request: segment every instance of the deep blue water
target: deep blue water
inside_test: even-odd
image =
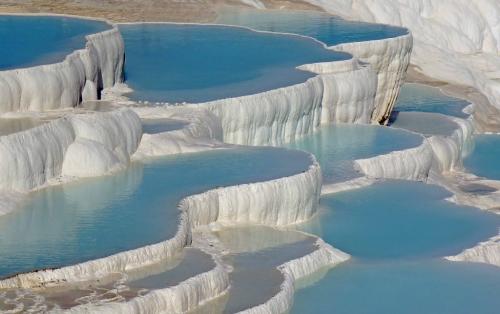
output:
[[[16,16],[0,15],[0,70],[4,70],[58,62],[62,61],[66,56],[75,50],[85,48],[85,35],[101,32],[111,27],[108,24],[103,22],[82,19],[63,17],[35,16]]]
[[[0,218],[0,277],[8,276],[16,273],[51,267],[59,267],[93,259],[154,243],[170,238],[175,234],[178,224],[178,212],[177,205],[182,197],[217,187],[273,179],[301,172],[308,168],[310,163],[309,155],[302,152],[271,148],[240,148],[242,149],[223,150],[178,157],[163,158],[147,164],[134,163],[127,170],[112,176],[83,180],[73,183],[46,188],[32,194],[30,199],[23,208]]]
[[[492,135],[476,135],[474,138],[474,147],[471,153],[464,159],[464,165],[467,171],[479,176],[495,180],[500,180],[500,169],[499,165],[500,157],[500,135],[490,134]]]
[[[220,10],[218,19],[215,22],[222,24],[246,26],[255,29],[276,32],[282,32],[298,34],[313,37],[325,43],[326,45],[331,46],[343,43],[356,42],[390,38],[399,36],[409,33],[406,29],[392,26],[359,22],[349,21],[324,13],[308,11],[266,11],[247,9],[233,9],[227,8]]]
[[[423,112],[440,113],[466,119],[469,116],[463,112],[463,109],[469,105],[470,103],[464,100],[448,96],[442,93],[439,89],[420,84],[407,83],[402,86],[395,108],[398,111],[416,111]]]
[[[360,176],[359,174],[354,171],[352,161],[356,159],[367,158],[397,150],[405,149],[418,146],[422,143],[422,137],[408,132],[383,127],[364,125],[358,125],[341,124],[324,126],[316,132],[287,145],[287,147],[304,150],[314,154],[322,167],[323,176],[325,183],[344,181]]]
[[[313,74],[295,69],[297,66],[309,63],[349,59],[349,55],[327,50],[320,44],[312,40],[294,36],[260,33],[235,27],[163,24],[145,24],[141,25],[124,25],[120,26],[126,45],[126,83],[135,90],[130,97],[137,100],[177,102],[200,102],[218,99],[252,94],[302,82],[313,76]]]

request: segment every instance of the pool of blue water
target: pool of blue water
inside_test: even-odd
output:
[[[102,22],[75,18],[48,16],[16,16],[0,15],[0,37],[2,40],[0,44],[0,70],[4,70],[53,63],[62,61],[66,56],[75,50],[85,48],[85,36],[91,34],[100,32],[110,28],[109,24]]]
[[[459,128],[459,125],[453,121],[447,116],[441,114],[426,112],[393,112],[391,116],[390,123],[391,127],[399,128],[425,135],[426,136],[440,135],[445,136],[451,136],[455,130]]]
[[[500,225],[500,216],[479,210],[472,207],[460,206],[445,200],[450,194],[442,188],[417,182],[399,181],[385,181],[361,189],[327,195],[321,198],[322,212],[316,219],[304,226],[305,230],[316,234],[335,247],[352,255],[358,259],[382,260],[387,259],[418,259],[454,255],[498,233]]]
[[[316,219],[303,226],[304,230],[317,234],[330,244],[352,255],[352,260],[332,269],[320,280],[296,292],[292,313],[427,313],[497,313],[500,305],[500,300],[496,295],[500,285],[500,273],[496,267],[483,264],[451,263],[437,257],[455,254],[497,233],[500,222],[500,217],[473,208],[455,205],[444,200],[450,194],[438,187],[415,182],[385,181],[360,189],[328,195],[321,199],[323,210]]]
[[[402,86],[395,108],[396,111],[413,111],[439,113],[453,116],[461,118],[468,118],[467,114],[463,112],[463,109],[471,104],[464,100],[448,96],[444,94],[437,88],[431,87],[426,85],[410,83],[407,83]]]
[[[306,314],[310,313],[367,314],[397,314],[401,313],[414,314],[426,313],[431,314],[496,314],[500,306],[500,299],[497,294],[500,289],[500,271],[494,266],[486,265],[448,262],[440,260],[431,260],[423,262],[402,262],[364,263],[357,261],[352,261],[333,268],[322,280],[311,286],[296,292],[292,313]]]
[[[349,59],[350,55],[327,50],[319,43],[312,40],[295,36],[260,33],[237,27],[163,24],[143,24],[139,25],[121,25],[120,29],[125,40],[127,60],[126,65],[126,83],[135,90],[129,97],[138,100],[176,102],[191,102],[195,103],[224,98],[253,94],[302,82],[313,76],[312,73],[296,70],[297,66],[309,63]]]
[[[353,160],[372,157],[380,154],[384,154],[396,150],[401,150],[417,146],[422,143],[422,137],[408,132],[383,127],[364,125],[357,125],[339,124],[337,125],[329,125],[321,127],[318,131],[293,142],[287,145],[288,147],[307,151],[315,155],[321,166],[325,183],[345,181],[360,176],[353,168]]]
[[[478,135],[474,137],[474,147],[471,153],[464,159],[464,165],[467,171],[479,176],[495,180],[500,180],[500,168],[499,164],[500,150],[500,135],[490,134],[486,134],[482,135]]]
[[[178,157],[161,158],[146,164],[134,163],[126,170],[115,175],[85,180],[63,185],[50,187],[33,193],[24,207],[8,215],[0,217],[0,277],[5,277],[16,273],[73,264],[158,242],[172,237],[177,230],[179,213],[177,205],[181,198],[213,188],[218,187],[273,179],[301,172],[307,169],[310,164],[309,155],[303,152],[272,148],[240,148],[242,149],[223,150]]]
[[[158,119],[143,119],[142,121],[143,133],[152,134],[167,132],[181,129],[189,123],[182,121],[173,119],[163,118]]]
[[[396,37],[409,33],[406,29],[392,26],[349,21],[325,13],[310,11],[299,11],[271,10],[267,11],[246,9],[223,8],[218,13],[218,17],[216,23],[232,25],[239,25],[266,31],[291,33],[309,36],[324,42],[327,46],[331,46],[343,43],[367,41]]]

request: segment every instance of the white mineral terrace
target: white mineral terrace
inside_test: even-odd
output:
[[[395,38],[342,44],[327,48],[352,53],[353,59],[303,65],[298,68],[317,74],[305,82],[257,94],[194,104],[151,106],[133,103],[123,97],[124,43],[117,27],[104,32],[87,36],[86,48],[73,52],[60,63],[16,70],[0,71],[0,112],[9,115],[43,116],[43,111],[54,110],[51,114],[60,118],[0,137],[0,216],[13,211],[26,197],[29,192],[80,178],[107,175],[127,167],[132,160],[229,148],[239,145],[280,145],[313,132],[325,124],[337,123],[388,124],[410,61],[422,72],[435,79],[475,87],[490,100],[488,109],[474,104],[480,116],[491,107],[500,108],[500,90],[496,80],[500,40],[500,27],[485,10],[495,10],[500,15],[498,2],[485,0],[481,8],[465,1],[378,1],[369,6],[364,1],[310,0],[330,11],[352,18],[407,26],[413,32]],[[212,300],[228,294],[230,269],[222,257],[227,250],[238,251],[211,240],[218,228],[245,225],[262,225],[275,228],[296,224],[310,219],[317,212],[320,194],[334,193],[368,185],[380,179],[417,180],[441,185],[453,193],[452,201],[489,210],[499,206],[500,192],[473,196],[462,188],[464,182],[500,189],[500,182],[481,178],[465,173],[463,159],[469,151],[473,133],[483,129],[472,116],[465,119],[436,114],[435,118],[446,120],[454,126],[450,134],[421,134],[423,140],[421,146],[355,161],[355,165],[363,177],[342,183],[322,186],[321,166],[311,154],[309,167],[305,171],[268,181],[213,188],[185,198],[178,204],[180,219],[175,236],[162,242],[61,268],[24,273],[0,280],[1,289],[33,289],[40,292],[48,288],[66,288],[76,284],[109,280],[118,273],[130,274],[155,265],[172,261],[189,247],[195,247],[210,255],[213,265],[210,269],[168,287],[153,289],[125,300],[79,305],[65,310],[69,312],[135,313],[182,313],[194,310]],[[296,280],[348,260],[350,256],[315,237],[313,251],[276,266],[283,278],[279,291],[265,302],[242,311],[249,313],[283,313],[291,309]],[[500,243],[497,236],[446,259],[487,263],[500,266]],[[101,92],[118,109],[102,112],[71,110],[83,102],[96,101]],[[152,134],[143,133],[141,120],[168,119],[179,122],[179,127]],[[460,14],[461,19],[446,13],[442,24],[426,16],[447,10]],[[487,57],[497,68],[489,69],[475,54]],[[470,19],[479,19],[478,25]]]

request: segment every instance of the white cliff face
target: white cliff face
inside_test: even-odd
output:
[[[449,256],[445,258],[451,261],[459,261],[472,262],[485,263],[493,265],[500,267],[500,235],[491,238],[487,241],[480,243],[476,246],[472,248],[467,249],[455,256]]]
[[[0,281],[0,288],[31,288],[57,286],[62,286],[77,282],[94,280],[108,276],[114,273],[124,272],[171,259],[179,253],[183,248],[191,243],[191,236],[192,228],[213,223],[222,222],[227,224],[238,223],[253,223],[274,226],[293,224],[310,218],[317,210],[321,187],[321,171],[317,162],[312,157],[311,166],[304,172],[295,175],[274,180],[211,190],[204,193],[188,197],[182,200],[179,206],[180,210],[180,219],[178,231],[174,237],[165,241],[133,250],[119,253],[107,257],[57,269],[22,274]]]
[[[204,302],[207,302],[225,293],[229,288],[230,284],[228,274],[221,264],[217,263],[213,270],[196,275],[174,286],[163,289],[157,289],[149,292],[142,296],[134,298],[127,302],[119,303],[117,302],[104,304],[99,306],[93,305],[84,305],[78,306],[63,312],[68,313],[184,313],[194,309]]]
[[[498,56],[500,52],[500,2],[493,0],[479,0],[475,1],[463,0],[306,0],[311,3],[319,6],[331,13],[358,20],[404,26],[411,30],[415,41],[412,63],[416,66],[418,71],[436,79],[457,84],[474,87],[486,96],[497,114],[500,107],[500,60]]]
[[[209,111],[198,108],[191,108],[171,106],[163,106],[161,107],[144,107],[134,108],[135,112],[142,118],[168,118],[186,122],[187,126],[177,130],[152,134],[143,134],[141,142],[133,158],[138,159],[157,156],[164,156],[173,154],[192,153],[220,148],[224,148],[228,146],[222,142],[223,134],[222,127],[219,119]]]
[[[404,82],[412,51],[413,43],[413,38],[411,34],[392,38],[362,42],[345,43],[330,47],[330,49],[347,52],[352,54],[360,60],[371,65],[377,75],[376,86],[376,93],[374,103],[375,109],[370,117],[372,122],[386,124],[394,107],[401,86]]]
[[[223,133],[223,141],[227,143],[249,145],[279,145],[306,134],[312,133],[322,123],[340,122],[349,123],[368,123],[372,112],[376,85],[375,80],[375,74],[370,67],[359,65],[356,59],[346,61],[319,63],[299,67],[319,74],[303,83],[302,83],[257,94],[220,100],[194,105],[199,108],[207,109],[220,119]]]
[[[87,43],[85,48],[74,52],[66,57],[64,61],[59,63],[5,71],[0,71],[0,113],[16,111],[40,111],[78,106],[82,100],[96,100],[98,93],[101,89],[110,87],[123,80],[124,46],[123,40],[117,28],[113,26],[111,30],[96,34],[87,36]]]
[[[444,116],[443,118],[450,119],[456,123],[456,128],[450,136],[438,135],[431,136],[427,138],[423,138],[423,142],[420,146],[400,151],[396,151],[366,159],[355,160],[355,165],[360,171],[370,178],[402,179],[426,181],[430,174],[431,170],[440,175],[440,174],[462,170],[462,165],[463,157],[467,154],[470,149],[473,131],[473,126],[470,120]]]
[[[142,128],[139,117],[132,110],[123,109],[111,112],[68,116],[22,132],[0,137],[0,170],[2,174],[0,181],[0,190],[26,192],[33,189],[39,188],[60,176],[73,176],[78,177],[102,175],[112,170],[118,165],[125,165],[138,146],[142,133]]]

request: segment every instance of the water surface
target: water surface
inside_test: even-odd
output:
[[[390,26],[381,24],[377,24],[349,21],[325,13],[310,11],[297,11],[271,10],[267,11],[250,9],[236,9],[227,7],[220,10],[216,23],[224,24],[245,26],[254,29],[275,32],[281,32],[298,34],[312,37],[319,40],[329,46],[345,43],[384,39],[389,38],[396,37],[409,33],[405,28]]]
[[[488,134],[476,135],[474,138],[474,147],[471,153],[464,159],[464,165],[467,171],[479,176],[495,180],[500,180],[500,135]]]
[[[84,48],[86,43],[85,36],[103,31],[110,28],[109,24],[99,21],[89,20],[57,16],[18,16],[0,15],[0,37],[2,40],[0,44],[0,70],[4,70],[60,62],[69,54],[75,50]]]
[[[83,180],[68,184],[46,188],[32,194],[24,207],[10,214],[0,217],[0,277],[5,277],[16,273],[63,266],[94,259],[169,239],[176,233],[178,225],[178,203],[183,197],[217,187],[274,179],[302,172],[310,166],[309,155],[302,152],[271,148],[241,148],[159,159],[146,164],[134,163],[126,170],[115,175]]]
[[[138,100],[176,102],[191,102],[195,103],[224,98],[253,94],[302,82],[313,76],[312,73],[296,70],[297,66],[310,63],[350,59],[350,55],[325,49],[320,43],[296,36],[260,33],[237,27],[163,24],[120,25],[125,42],[127,59],[126,70],[126,81],[134,91],[129,97]]]
[[[364,125],[337,124],[323,126],[316,132],[287,145],[288,147],[307,151],[315,155],[321,165],[323,175],[325,183],[338,182],[345,181],[360,176],[362,176],[353,169],[353,161],[357,159],[367,158],[397,150],[401,150],[418,146],[422,143],[422,137],[408,132],[383,127]]]
[[[395,108],[396,111],[413,111],[439,113],[453,116],[461,118],[468,118],[467,114],[463,112],[463,109],[471,104],[465,100],[448,96],[442,93],[439,89],[422,84],[406,83],[401,88],[400,93]]]

